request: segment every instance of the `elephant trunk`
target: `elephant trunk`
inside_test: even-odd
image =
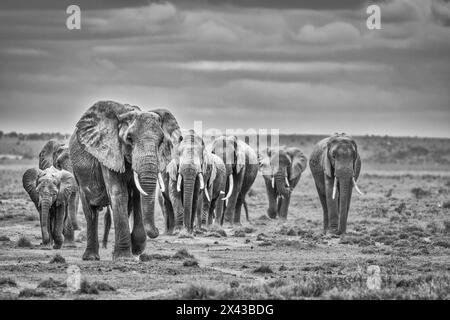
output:
[[[284,174],[280,173],[277,173],[274,178],[275,182],[275,186],[278,194],[279,194],[284,197],[290,196],[289,195],[290,192],[288,187],[286,187],[286,178]]]
[[[192,230],[192,215],[196,213],[193,208],[193,204],[195,188],[195,184],[197,176],[197,173],[195,169],[190,168],[182,170],[183,182],[183,196],[184,218],[184,224],[190,233]]]
[[[50,223],[50,218],[49,213],[52,202],[50,198],[45,198],[40,200],[41,212],[41,222],[42,240],[42,244],[46,244],[50,243],[50,232],[48,232],[52,229]]]
[[[146,233],[149,238],[155,238],[159,235],[159,231],[155,225],[154,213],[155,209],[155,196],[156,186],[157,182],[158,170],[157,166],[152,163],[149,159],[148,165],[144,166],[139,170],[137,174],[138,178],[138,183],[142,189],[141,194],[141,202],[143,215],[144,225]],[[135,187],[139,188],[138,186]]]
[[[346,177],[344,178],[338,178],[339,184],[339,233],[342,234],[346,232],[347,220],[350,203],[351,196],[352,192],[352,177]]]

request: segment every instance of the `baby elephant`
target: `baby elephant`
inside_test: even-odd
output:
[[[299,148],[291,147],[289,148],[283,147],[276,149],[268,149],[266,154],[259,157],[260,166],[265,182],[269,203],[269,207],[267,211],[270,218],[276,218],[277,216],[286,220],[290,201],[291,193],[299,181],[302,173],[304,172],[307,166],[307,158]]]
[[[51,246],[52,240],[54,244],[53,248],[58,249],[62,247],[63,242],[69,244],[73,243],[74,237],[73,228],[68,211],[68,204],[71,194],[77,190],[77,186],[74,178],[72,174],[65,170],[58,170],[52,166],[44,170],[33,168],[29,169],[24,173],[22,181],[25,189],[34,203],[39,213],[42,236],[42,244]]]
[[[356,183],[360,173],[361,167],[361,161],[356,142],[349,136],[345,134],[337,134],[319,141],[314,147],[310,159],[310,167],[315,183],[323,209],[323,225],[325,234],[328,230],[333,234],[342,234],[346,232],[347,220],[351,199],[353,186],[359,192],[360,192]]]

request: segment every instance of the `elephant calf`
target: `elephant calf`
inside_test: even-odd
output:
[[[360,193],[356,182],[359,176],[361,168],[361,160],[358,151],[356,142],[349,136],[345,134],[336,134],[318,142],[314,147],[310,159],[310,167],[323,209],[323,225],[325,234],[328,230],[333,234],[342,234],[346,232],[347,220],[351,199],[353,186]]]
[[[60,249],[64,241],[68,244],[73,243],[74,238],[72,226],[68,212],[68,205],[70,197],[77,189],[76,181],[71,173],[65,170],[58,170],[52,166],[44,170],[33,168],[27,170],[24,174],[22,179],[24,188],[27,192],[39,212],[43,244],[48,245],[54,242],[53,249]]]
[[[277,216],[283,219],[287,219],[288,210],[292,191],[300,180],[301,175],[305,170],[307,166],[307,158],[299,148],[291,147],[292,148],[281,147],[277,149],[268,149],[265,155],[260,157],[260,168],[264,178],[269,202],[269,207],[267,211],[270,218],[276,218]]]
[[[73,174],[72,164],[71,163],[68,150],[68,146],[60,142],[53,140],[49,140],[44,146],[39,154],[39,169],[44,170],[53,166],[59,170],[65,170]],[[79,192],[78,187],[75,192],[73,192],[69,200],[68,209],[72,224],[73,230],[79,230],[79,228],[77,216],[80,199],[79,201]]]

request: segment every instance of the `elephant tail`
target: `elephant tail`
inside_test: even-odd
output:
[[[245,200],[246,199],[244,199],[243,203],[246,216],[246,220],[249,222],[250,222],[248,213],[248,209],[247,204]]]

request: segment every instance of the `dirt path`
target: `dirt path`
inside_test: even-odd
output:
[[[450,194],[450,177],[440,174],[415,174],[391,175],[374,172],[362,176],[359,183],[366,197],[354,196],[349,216],[348,234],[340,239],[322,236],[321,208],[310,176],[306,175],[294,192],[287,222],[274,221],[264,216],[267,204],[262,179],[258,178],[248,200],[251,222],[237,228],[224,228],[227,238],[208,232],[189,238],[163,235],[147,242],[148,261],[111,262],[111,253],[114,234],[112,229],[109,248],[100,250],[101,261],[89,262],[80,260],[86,243],[81,231],[76,248],[64,248],[60,250],[44,250],[39,246],[40,238],[39,223],[35,209],[20,186],[21,167],[0,168],[2,182],[0,191],[0,299],[17,298],[28,288],[31,296],[25,298],[48,299],[128,299],[195,298],[450,298],[450,209],[442,207]],[[109,284],[115,291],[100,290],[95,293],[71,293],[65,286],[42,287],[44,281],[51,278],[64,284],[67,278],[67,268],[73,265],[80,267],[81,278],[91,284]],[[373,291],[367,289],[367,269],[372,264],[381,268],[382,289]],[[190,265],[187,258],[178,259],[173,256],[184,248],[199,263]],[[48,263],[57,253],[65,258],[65,263]],[[19,247],[18,242],[21,237],[28,239],[32,246]],[[157,223],[162,231],[162,214],[157,211]],[[81,225],[85,229],[84,218],[80,216]]]

